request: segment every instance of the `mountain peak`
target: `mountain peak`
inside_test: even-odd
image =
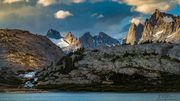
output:
[[[160,14],[161,13],[157,8],[155,11],[156,14]]]
[[[70,45],[73,41],[73,40],[77,39],[73,37],[75,36],[70,32],[68,32],[66,36],[64,38]]]
[[[140,39],[139,43],[154,42],[169,42],[176,43],[180,42],[180,38],[179,33],[180,33],[179,29],[180,24],[177,19],[179,18],[178,16],[174,16],[174,15],[161,12],[158,10],[157,9],[150,18],[145,21],[143,34],[141,39]]]
[[[143,29],[144,29],[144,25],[140,23],[141,24],[136,25],[135,23],[131,23],[131,25],[129,29],[126,41],[126,44],[130,44],[133,45],[138,42],[142,35]]]
[[[62,37],[58,31],[53,29],[49,29],[47,33],[47,37],[55,39],[59,39],[62,38]]]
[[[79,39],[75,38],[74,36],[70,31],[64,38],[64,39],[71,47],[75,47],[80,46],[77,48],[80,48],[81,47],[81,43]]]
[[[162,16],[162,12],[160,12],[157,8],[151,17],[151,19],[152,19],[155,20],[153,19],[157,20]]]
[[[68,37],[74,37],[72,33],[73,32],[67,32],[69,33],[65,36]]]
[[[85,32],[83,36],[87,36],[91,37],[93,36],[89,33],[91,32]]]
[[[109,37],[106,33],[102,32],[99,32],[99,37],[107,37],[108,36]]]

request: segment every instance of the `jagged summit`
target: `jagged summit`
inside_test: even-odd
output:
[[[80,37],[80,41],[81,41],[85,49],[86,48],[94,48],[104,46],[109,46],[118,45],[121,43],[119,41],[111,37],[105,33],[103,32],[99,32],[99,34],[94,36],[91,35],[90,32],[87,32]]]
[[[80,40],[75,37],[74,36],[72,33],[73,32],[68,32],[66,36],[64,38],[62,37],[59,39],[54,38],[47,36],[48,38],[58,46],[66,53],[68,53],[76,50],[80,48],[82,48],[82,46]]]
[[[64,38],[65,41],[69,43],[67,44],[70,44],[72,46],[80,46],[81,45],[80,40],[75,37],[74,36],[70,31]]]
[[[77,40],[71,32],[67,33],[68,34],[64,37],[64,41],[65,40],[70,44],[71,44],[76,40]]]
[[[53,29],[49,29],[47,33],[47,37],[57,39],[63,38],[62,37],[58,31]]]
[[[87,36],[92,37],[91,33],[89,32],[85,32],[83,36]]]
[[[178,16],[173,16],[173,15],[162,12],[161,12],[158,10],[157,9],[150,18],[145,21],[143,34],[141,39],[139,43],[154,42],[167,42],[176,43],[180,42],[180,20],[177,19],[180,19],[180,17]]]
[[[99,32],[99,37],[108,37],[108,35],[107,34],[103,32]]]
[[[162,16],[162,13],[157,9],[156,9],[153,15],[153,17],[154,15],[156,20]]]
[[[139,41],[142,35],[143,29],[144,27],[145,26],[140,23],[137,25],[135,23],[131,23],[131,26],[130,26],[126,40],[126,44],[130,44],[133,45]]]
[[[85,32],[80,38],[81,43],[82,43],[84,48],[90,48],[94,47],[94,43],[93,45],[94,41],[93,36],[89,33],[91,32]]]

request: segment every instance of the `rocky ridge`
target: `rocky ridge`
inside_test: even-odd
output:
[[[93,36],[89,33],[91,32],[86,32],[85,34],[80,37],[80,40],[83,45],[84,48],[86,49],[91,48],[95,48],[105,46],[111,46],[120,45],[120,42],[118,40],[111,37],[105,33],[103,32],[101,32],[97,35]]]
[[[129,31],[125,41],[126,41],[126,44],[130,44],[132,45],[136,43],[142,44],[145,43],[156,43],[161,42],[161,43],[165,42],[174,43],[179,43],[180,41],[180,17],[178,16],[176,16],[162,12],[161,12],[158,10],[156,10],[148,20],[147,18],[143,26],[141,23],[140,26],[133,23],[131,25],[129,29]]]
[[[50,85],[56,85],[55,87],[60,88],[58,89],[63,89],[63,87],[71,87],[73,85],[77,85],[73,87],[83,86],[86,91],[88,86],[92,87],[95,86],[95,89],[99,85],[106,85],[118,87],[122,87],[122,89],[116,89],[116,91],[123,91],[125,87],[132,90],[135,89],[132,84],[135,84],[140,91],[149,86],[153,88],[154,87],[163,87],[155,90],[167,90],[168,84],[172,86],[174,82],[179,82],[178,75],[180,75],[180,54],[177,52],[180,51],[180,44],[143,44],[145,45],[122,46],[106,47],[89,51],[75,53],[70,56],[62,58],[62,60],[57,63],[52,64],[45,69],[37,73],[37,78],[39,76],[38,87],[43,88],[47,88],[51,89],[54,87]],[[179,86],[175,86],[178,91]],[[74,88],[67,88],[72,90]],[[174,75],[174,78],[170,77]],[[71,86],[64,86],[66,85],[71,85]],[[149,90],[153,90],[150,87]],[[105,89],[107,88],[103,88],[101,90]],[[114,88],[110,89],[111,90]]]
[[[180,41],[180,17],[178,16],[173,16],[173,15],[161,12],[158,10],[156,10],[154,14],[149,18],[151,19],[146,19],[145,23],[144,24],[144,30],[142,36],[142,37],[139,42],[139,43],[154,42],[162,42],[179,43]]]
[[[24,71],[31,70],[36,71],[50,65],[52,61],[57,61],[64,55],[61,49],[54,44],[47,38],[45,36],[35,35],[27,31],[20,30],[16,29],[0,29],[0,74],[1,74],[0,81],[0,85],[2,82],[6,82],[5,86],[6,85],[8,85],[8,83],[12,84],[12,83],[17,81],[18,77],[18,71]]]

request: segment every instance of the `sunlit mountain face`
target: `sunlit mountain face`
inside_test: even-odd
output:
[[[115,38],[121,38],[125,36],[130,25],[128,24],[133,21],[137,23],[142,22],[148,17],[157,9],[161,11],[165,11],[171,14],[178,15],[180,14],[180,0],[0,0],[0,28],[12,28],[25,29],[35,33],[45,35],[48,29],[52,28],[57,30],[64,35],[68,32],[73,32],[77,37],[81,36],[85,32],[91,32],[91,34],[96,35],[102,31]]]

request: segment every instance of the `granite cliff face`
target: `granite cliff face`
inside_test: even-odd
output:
[[[161,12],[158,10],[156,10],[154,14],[149,18],[151,19],[148,19],[145,21],[143,34],[141,39],[140,39],[139,43],[154,42],[162,42],[179,43],[180,41],[180,17],[178,16],[174,16],[170,14],[168,14]]]
[[[73,34],[70,32],[64,37],[64,39],[65,41],[70,44],[71,47],[81,47],[81,43],[79,39],[75,38]]]
[[[177,85],[179,81],[178,76],[179,78],[180,72],[180,53],[179,55],[180,48],[180,44],[144,44],[142,45],[135,45],[131,46],[127,45],[124,46],[106,47],[89,51],[82,52],[78,52],[66,57],[62,58],[59,62],[52,64],[44,70],[37,72],[37,76],[39,79],[38,83],[38,87],[43,88],[52,88],[54,87],[49,85],[56,85],[57,89],[66,89],[62,87],[72,87],[67,89],[73,90],[73,85],[77,85],[75,87],[89,87],[88,85],[93,88],[92,84],[93,86],[103,85],[110,85],[105,87],[101,90],[105,90],[111,85],[110,89],[112,90],[113,86],[118,87],[116,90],[122,91],[126,88],[130,88],[132,90],[141,90],[147,88],[147,90],[151,90],[155,87],[161,87],[157,90],[168,90],[167,88],[173,85]],[[175,86],[173,90],[179,89],[179,86]],[[87,88],[83,89],[87,91]],[[134,89],[133,85],[136,86]],[[83,84],[84,86],[79,86]],[[72,86],[66,86],[70,85]]]
[[[33,70],[35,71],[43,68],[46,67],[51,64],[52,61],[57,61],[64,55],[61,49],[54,44],[48,39],[44,36],[36,35],[29,33],[31,32],[15,29],[0,29],[0,73],[1,75],[0,80],[0,84],[5,81],[11,83],[12,80],[16,81],[14,78],[18,76],[16,71],[20,71],[25,70],[23,71],[29,70]]]
[[[126,40],[126,44],[134,45],[134,44],[139,42],[140,38],[141,38],[144,27],[141,23],[137,25],[135,23],[131,23],[131,25],[128,32]]]

